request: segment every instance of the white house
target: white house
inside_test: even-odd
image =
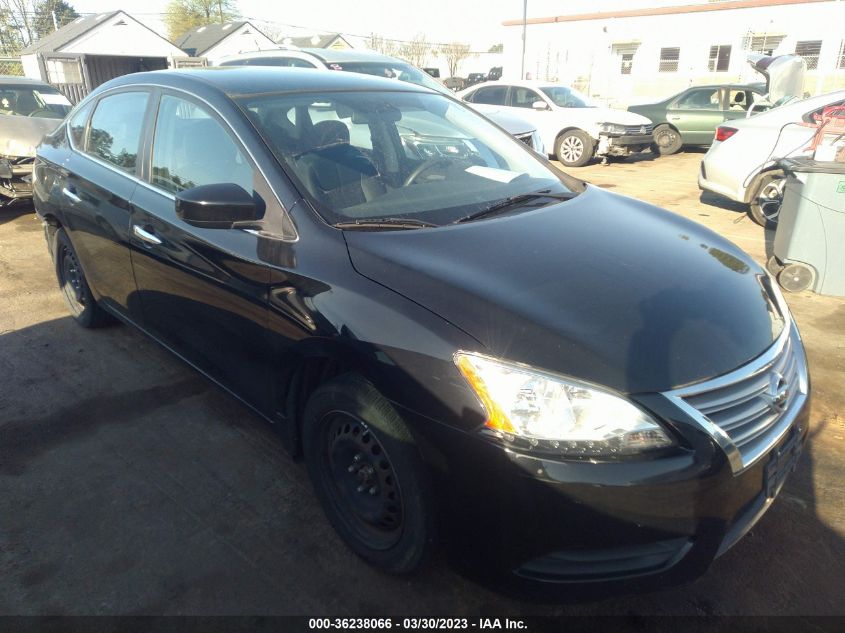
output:
[[[75,102],[98,85],[114,77],[133,72],[166,68],[172,64],[174,59],[184,57],[185,53],[173,44],[121,10],[82,17],[32,43],[20,53],[25,76],[50,82],[55,85]]]
[[[834,0],[727,0],[704,2],[697,0],[682,4],[656,6],[648,0],[633,0],[620,9],[528,18],[524,72],[537,79],[572,82],[599,101],[622,105],[669,95],[695,84],[761,81],[762,77],[751,69],[746,62],[746,53],[799,54],[806,60],[808,68],[804,86],[806,92],[815,94],[845,87],[845,2]],[[522,18],[506,21],[504,77],[517,78],[520,73],[522,45]]]
[[[248,21],[240,21],[223,24],[211,24],[198,27],[188,32],[179,38],[176,43],[186,54],[196,57],[205,57],[211,64],[215,64],[221,58],[239,53],[280,48],[277,44]]]

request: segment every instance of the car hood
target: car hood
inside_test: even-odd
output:
[[[495,106],[480,104],[469,104],[474,109],[501,127],[511,135],[521,135],[530,133],[535,131],[535,126],[531,123],[520,117],[503,111]]]
[[[15,157],[34,157],[36,147],[44,136],[56,129],[62,120],[56,119],[7,115],[0,115],[0,155]]]
[[[422,305],[476,338],[485,353],[594,382],[628,393],[662,391],[729,372],[757,356],[771,344],[784,326],[765,272],[733,244],[697,224],[647,204],[589,186],[573,200],[538,209],[465,224],[420,230],[344,233],[353,266],[361,274]]]
[[[580,121],[589,121],[596,124],[601,123],[612,123],[629,126],[638,125],[650,125],[651,121],[646,117],[636,113],[618,109],[603,107],[592,107],[590,108],[569,108],[560,110],[561,113],[565,113],[567,117],[571,117],[576,118]]]

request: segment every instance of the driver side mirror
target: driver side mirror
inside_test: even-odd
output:
[[[235,224],[256,222],[262,218],[263,212],[258,206],[252,196],[240,186],[233,183],[203,185],[182,191],[176,194],[175,208],[177,216],[187,223],[200,228],[235,228]]]
[[[532,103],[532,109],[540,111],[549,110],[549,106],[545,102],[541,100],[537,100]]]

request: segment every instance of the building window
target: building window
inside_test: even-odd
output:
[[[633,61],[634,53],[623,53],[621,56],[621,65],[620,70],[621,74],[626,75],[630,75],[632,70]]]
[[[745,38],[743,48],[747,51],[764,55],[771,56],[781,43],[785,36],[781,34],[754,34]]]
[[[731,51],[731,45],[715,45],[710,47],[708,70],[711,72],[727,72],[729,68]]]
[[[796,41],[795,54],[800,56],[805,60],[808,70],[814,70],[818,68],[819,55],[822,41],[818,40],[811,41]]]
[[[680,53],[680,48],[676,47],[671,47],[667,48],[661,48],[658,72],[677,72],[678,70]]]
[[[843,40],[841,44],[838,59],[837,69],[845,69],[845,40]]]

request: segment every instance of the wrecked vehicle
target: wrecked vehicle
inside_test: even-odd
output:
[[[16,76],[0,76],[0,208],[22,201],[31,199],[32,193],[31,178],[36,147],[44,135],[52,132],[71,109],[71,103],[57,90],[44,82]]]

